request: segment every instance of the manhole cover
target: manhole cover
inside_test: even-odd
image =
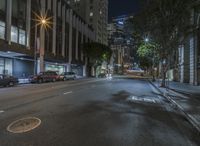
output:
[[[20,119],[11,123],[7,128],[8,131],[12,133],[22,133],[30,131],[36,128],[41,124],[41,120],[37,118],[33,117],[30,117],[26,118]]]

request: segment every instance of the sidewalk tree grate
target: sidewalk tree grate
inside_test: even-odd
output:
[[[12,133],[24,133],[32,130],[36,128],[41,124],[41,120],[37,118],[33,117],[26,117],[28,118],[23,118],[15,121],[13,122],[7,127],[7,131],[11,132]]]

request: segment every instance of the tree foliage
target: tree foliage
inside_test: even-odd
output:
[[[112,50],[107,46],[99,43],[93,42],[89,43],[87,43],[83,45],[83,53],[88,56],[93,64],[100,64],[104,61],[109,62],[110,58],[112,54]]]
[[[145,35],[149,35],[154,41],[155,42],[159,44],[160,48],[160,54],[162,58],[166,58],[170,53],[173,50],[178,48],[178,46],[183,39],[186,34],[190,31],[192,26],[190,22],[191,14],[191,9],[195,0],[148,0],[143,10],[135,19],[135,27],[136,25],[139,32],[139,33]]]
[[[164,87],[166,74],[170,61],[170,55],[172,55],[184,41],[192,31],[193,25],[191,17],[192,15],[192,11],[194,7],[194,3],[195,3],[199,0],[143,0],[141,1],[146,1],[143,9],[134,19],[133,24],[134,22],[134,27],[136,27],[137,34],[141,34],[141,38],[146,36],[150,37],[153,41],[159,44],[158,53],[161,62],[166,62],[166,64],[163,64],[162,69],[163,85]]]
[[[157,63],[159,57],[158,54],[158,48],[159,46],[157,44],[148,42],[149,43],[142,43],[139,47],[137,51],[138,57],[139,55],[140,62],[140,66],[142,66],[144,68],[150,68]]]
[[[151,43],[145,43],[141,44],[137,51],[137,55],[138,53],[139,57],[143,57],[150,58],[154,57],[155,53],[157,53],[156,50],[157,52],[157,47],[158,45]]]

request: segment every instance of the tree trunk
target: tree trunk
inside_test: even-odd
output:
[[[166,85],[166,70],[167,72],[165,65],[163,63],[162,68],[162,78],[161,87],[164,87],[165,89]]]
[[[152,81],[155,82],[155,75],[154,66],[152,69]]]

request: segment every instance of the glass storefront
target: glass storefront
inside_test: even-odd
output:
[[[0,74],[4,74],[11,75],[13,74],[13,60],[12,59],[4,58],[0,58]]]
[[[64,72],[65,70],[64,66],[62,65],[49,64],[45,64],[45,71],[55,71],[59,73],[60,74]]]

